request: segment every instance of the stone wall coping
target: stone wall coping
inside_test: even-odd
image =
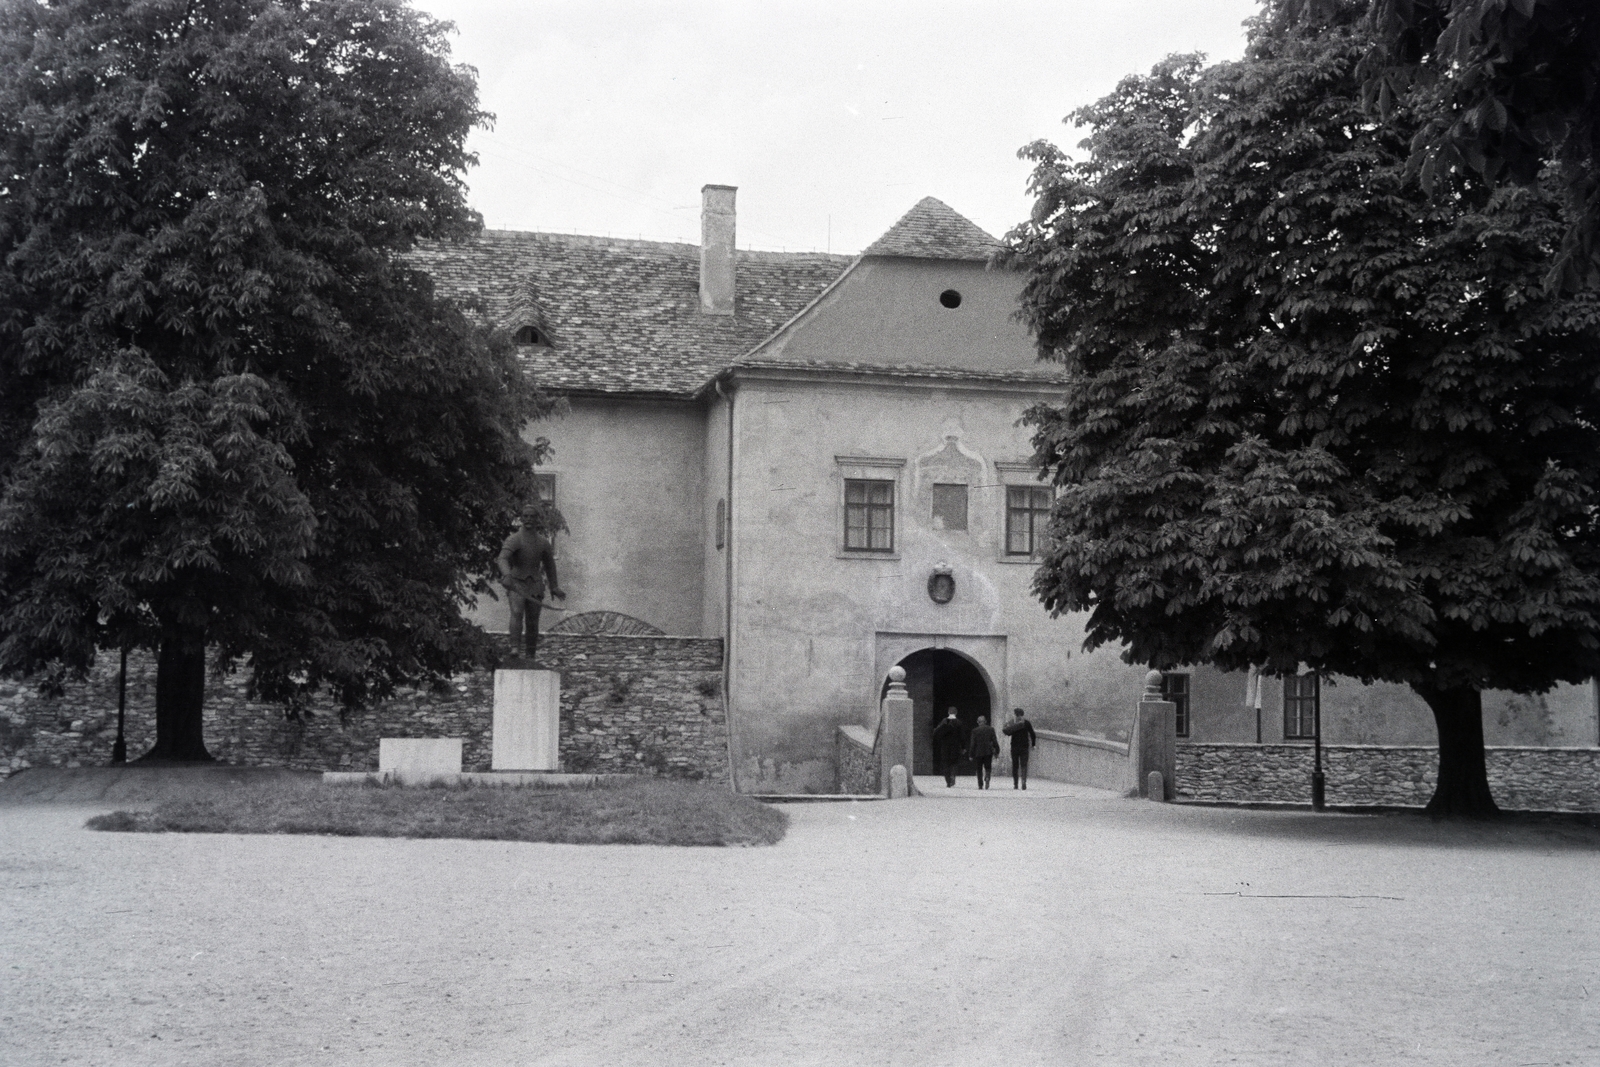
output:
[[[840,736],[846,741],[869,753],[873,751],[875,742],[874,732],[865,726],[854,724],[840,724],[837,729]]]
[[[1035,732],[1038,738],[1055,742],[1105,750],[1121,755],[1128,755],[1128,744],[1109,740],[1045,729],[1036,728]],[[1253,748],[1261,746],[1249,745]]]
[[[697,642],[722,642],[723,638],[719,636],[709,636],[653,634],[562,633],[546,631],[540,633],[540,641],[553,640],[559,642],[573,640],[603,640],[657,642],[666,641]]]

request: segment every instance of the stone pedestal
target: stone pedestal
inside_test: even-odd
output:
[[[559,728],[560,674],[554,671],[527,669],[502,669],[495,671],[491,766],[494,771],[559,771]]]
[[[1133,736],[1130,740],[1129,754],[1135,783],[1141,794],[1147,796],[1151,784],[1159,782],[1161,795],[1149,799],[1175,800],[1176,705],[1161,698],[1161,673],[1152,670],[1146,678],[1146,692],[1137,707]]]
[[[915,795],[917,791],[911,776],[913,761],[913,702],[904,683],[905,673],[903,667],[895,666],[889,670],[889,683],[885,697],[881,702],[879,743],[880,779],[885,795],[892,796],[893,771],[898,768],[906,780],[903,795]]]

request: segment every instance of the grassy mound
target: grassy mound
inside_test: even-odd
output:
[[[378,785],[325,785],[320,782],[275,782],[164,802],[149,811],[121,810],[87,820],[90,829],[129,832],[259,833],[506,840],[584,844],[753,845],[776,843],[786,833],[787,815],[783,811],[716,786],[660,779],[630,779],[582,788],[502,788],[467,785],[418,788]]]

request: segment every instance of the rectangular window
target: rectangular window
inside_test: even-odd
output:
[[[894,551],[894,496],[895,482],[891,480],[845,479],[845,549],[851,551]]]
[[[1176,705],[1176,736],[1186,738],[1190,736],[1190,675],[1186,673],[1164,673],[1162,677],[1162,698]]]
[[[1011,555],[1033,555],[1038,549],[1048,521],[1052,500],[1052,493],[1048,487],[1034,486],[1006,486],[1006,554]]]
[[[1310,739],[1315,736],[1316,716],[1320,692],[1319,677],[1315,672],[1284,677],[1284,735],[1286,739]]]
[[[535,473],[534,478],[536,495],[541,502],[551,506],[555,505],[556,475],[548,473]]]
[[[932,511],[933,525],[935,529],[964,531],[968,529],[968,486],[964,484],[934,484],[932,488]]]

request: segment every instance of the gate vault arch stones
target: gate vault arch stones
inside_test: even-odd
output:
[[[908,684],[916,681],[913,672],[919,667],[944,661],[959,675],[963,666],[972,670],[987,689],[988,713],[992,724],[997,714],[1009,706],[1006,634],[949,634],[878,631],[875,635],[874,673],[877,680],[872,707],[877,708],[886,687],[890,668],[900,664],[908,669]],[[931,743],[927,736],[933,713],[944,714],[943,707],[935,709],[925,688],[913,724],[914,765],[908,768],[913,774],[932,774]],[[919,656],[910,663],[902,663],[921,653],[937,654]],[[977,711],[962,715],[964,719],[974,718]],[[914,687],[913,699],[918,695]]]

